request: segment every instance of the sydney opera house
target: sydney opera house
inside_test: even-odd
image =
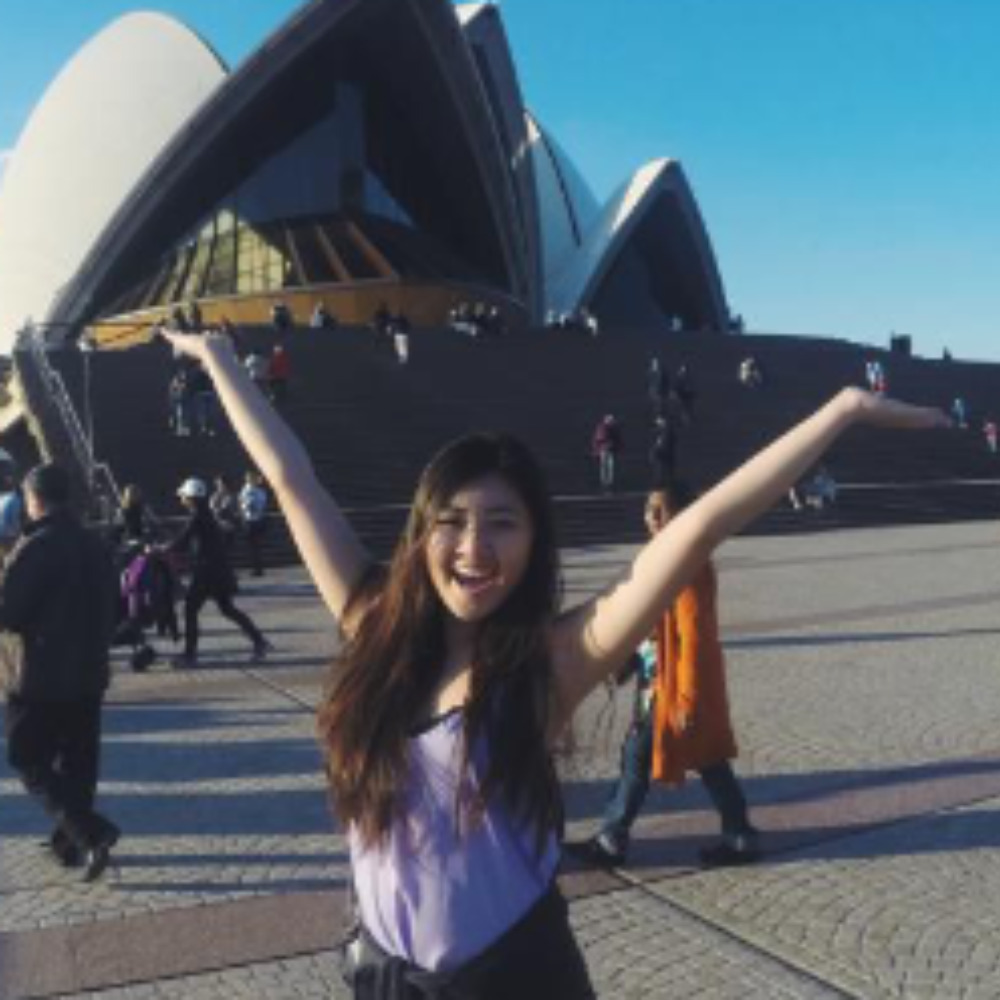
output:
[[[626,524],[641,530],[641,512],[626,505],[649,486],[650,413],[644,376],[654,354],[672,371],[692,365],[698,389],[699,418],[683,428],[679,462],[688,481],[707,486],[843,384],[857,380],[873,347],[801,337],[699,335],[729,329],[729,310],[709,237],[683,171],[671,158],[643,164],[601,205],[522,92],[500,13],[494,4],[455,5],[449,0],[308,0],[232,72],[207,43],[167,15],[136,12],[115,22],[85,45],[54,80],[27,123],[0,183],[0,368],[10,354],[10,405],[0,406],[0,444],[21,464],[39,455],[62,457],[76,469],[95,507],[133,481],[164,511],[175,505],[176,482],[190,474],[242,476],[248,460],[228,430],[198,439],[170,434],[165,417],[172,363],[162,343],[145,343],[155,322],[195,302],[207,322],[226,317],[241,328],[243,347],[271,351],[281,334],[269,324],[275,304],[284,303],[298,327],[286,346],[296,373],[286,417],[341,500],[385,521],[385,539],[428,454],[472,427],[501,427],[531,442],[564,509],[567,537],[620,539]],[[838,477],[854,483],[923,482],[929,475],[970,484],[996,475],[981,441],[970,435],[941,449],[931,468],[914,447],[850,442],[832,458]],[[961,392],[973,409],[994,413],[997,372],[923,361],[898,355],[891,360],[893,390],[911,399],[939,400]],[[595,420],[614,412],[627,430],[619,487],[623,506],[598,492],[588,446]],[[380,307],[407,314],[414,326],[413,359],[403,368],[373,349],[368,325]],[[512,336],[471,342],[445,323],[458,302],[499,310]],[[917,488],[903,505],[914,518],[996,511],[992,499],[968,503]],[[597,317],[602,335],[584,338],[546,329],[546,316],[585,310]],[[734,375],[751,350],[774,384],[768,393],[745,393]],[[900,516],[900,504],[868,489],[858,510],[871,519]],[[340,323],[337,331],[305,328],[320,302]]]
[[[319,300],[343,323],[367,322],[380,303],[403,310],[418,324],[439,324],[457,302],[475,300],[499,307],[510,325],[536,325],[551,311],[567,313],[586,307],[606,325],[677,321],[688,329],[725,329],[727,306],[712,247],[684,173],[676,161],[663,158],[640,167],[602,206],[546,127],[527,108],[498,8],[492,4],[454,5],[448,0],[310,0],[232,72],[206,42],[168,16],[141,12],[118,19],[82,48],[51,84],[20,137],[0,187],[0,352],[7,352],[25,320],[71,338],[87,327],[109,346],[182,304],[198,301],[204,318],[263,323],[279,299],[303,322]]]

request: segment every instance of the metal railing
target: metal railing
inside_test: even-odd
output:
[[[90,434],[85,429],[60,372],[55,370],[48,360],[44,327],[28,324],[18,335],[17,346],[26,350],[42,386],[46,401],[51,404],[65,430],[73,456],[83,474],[92,511],[101,522],[109,522],[120,504],[121,492],[112,470],[106,463],[98,461],[94,455],[92,425],[89,418]],[[89,383],[86,388],[89,397],[90,389]],[[87,407],[92,406],[88,397]]]

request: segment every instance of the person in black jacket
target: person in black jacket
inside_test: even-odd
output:
[[[56,823],[49,843],[57,858],[67,867],[84,864],[86,881],[93,881],[104,872],[120,830],[94,809],[98,781],[102,706],[110,675],[109,652],[116,617],[117,585],[112,559],[102,542],[79,523],[70,507],[70,480],[64,468],[46,463],[29,472],[23,484],[28,522],[22,537],[9,556],[0,590],[0,613],[7,694],[5,723],[8,761],[30,793],[36,796]]]
[[[150,513],[140,487],[134,484],[128,484],[123,489],[121,502],[117,514],[117,525],[119,540],[124,544],[141,543],[147,540],[152,528]]]
[[[225,536],[209,505],[207,484],[201,479],[189,478],[179,487],[178,496],[190,515],[180,534],[165,547],[168,551],[185,553],[189,556],[191,575],[185,601],[185,652],[174,662],[181,667],[196,667],[199,635],[198,614],[208,598],[213,599],[221,614],[237,625],[253,643],[253,660],[262,660],[272,647],[250,618],[233,604],[233,597],[236,592],[236,578],[229,561]]]

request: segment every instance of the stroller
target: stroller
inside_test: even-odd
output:
[[[176,575],[168,555],[148,546],[131,546],[122,553],[122,565],[118,623],[113,638],[113,646],[131,646],[130,665],[135,672],[145,671],[158,657],[155,648],[147,642],[146,631],[154,627],[159,637],[168,635],[176,642],[180,636],[175,605],[177,586]]]

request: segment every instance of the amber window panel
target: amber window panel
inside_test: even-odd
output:
[[[340,282],[347,282],[351,279],[343,261],[329,236],[321,224],[317,223],[313,228],[313,235],[331,267],[336,280]]]
[[[350,221],[346,225],[346,232],[358,247],[361,253],[376,272],[379,277],[397,281],[399,276],[385,257],[357,223]]]
[[[324,227],[327,233],[337,250],[350,276],[353,281],[374,279],[379,277],[377,270],[373,267],[347,230],[343,223],[335,221]]]

